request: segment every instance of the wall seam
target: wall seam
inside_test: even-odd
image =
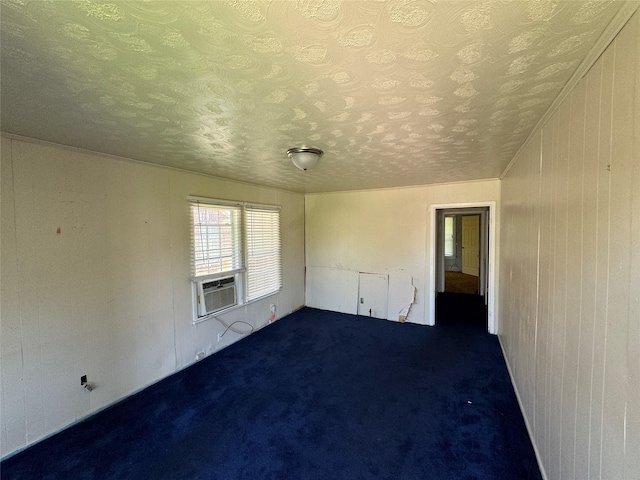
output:
[[[601,392],[601,424],[600,433],[601,437],[600,444],[599,479],[602,477],[603,442],[605,399],[606,369],[607,359],[608,313],[610,278],[609,272],[610,268],[611,210],[611,175],[608,175],[607,222],[607,237],[606,260],[607,269],[605,273],[605,283],[606,287],[605,304],[604,310],[605,314],[604,344],[603,353],[603,376]],[[615,74],[612,74],[610,116],[609,161],[612,162],[613,146],[613,125],[614,121],[613,110],[613,101],[615,89]],[[615,72],[617,56],[617,46],[614,42],[612,49],[613,55],[613,67],[612,71]]]
[[[597,218],[597,210],[595,213],[596,217],[594,237],[595,241],[594,246],[595,257],[594,266],[595,279],[594,290],[594,312],[592,321],[593,325],[592,354],[592,360],[590,384],[589,413],[589,425],[587,461],[587,479],[591,476],[591,467],[592,423],[591,419],[593,415],[594,371],[594,361],[596,346],[596,326],[597,316],[595,313],[595,309],[597,302],[597,291],[598,263],[597,259],[599,242],[599,233],[600,225]],[[604,72],[601,68],[600,73],[598,97],[598,120],[597,151],[596,165],[600,165],[601,114],[602,102],[602,85]],[[596,182],[595,197],[596,210],[600,200],[600,177],[595,175]]]
[[[24,344],[25,344],[22,308],[22,303],[20,300],[20,289],[16,287],[17,291],[18,307],[18,313],[20,317],[20,339],[21,343],[20,347],[21,363],[22,401],[24,412],[23,422],[24,424],[24,442],[27,443],[28,439],[27,429],[28,425],[26,411],[26,390],[25,377],[24,373],[25,369]],[[11,165],[11,171],[12,179],[11,186],[12,190],[11,195],[13,199],[13,215],[14,237],[14,243],[16,250],[16,274],[19,274],[17,266],[17,254],[18,238],[17,219],[15,195],[16,188],[15,183],[16,179],[15,170],[14,151],[13,153],[14,139],[9,139],[9,153]]]

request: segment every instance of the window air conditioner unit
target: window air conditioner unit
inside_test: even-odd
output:
[[[229,307],[237,304],[236,295],[235,277],[231,277],[221,278],[213,280],[197,281],[197,304],[198,316],[201,317]]]

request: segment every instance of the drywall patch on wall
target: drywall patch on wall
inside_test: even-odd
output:
[[[324,267],[308,267],[306,276],[307,288],[306,305],[310,307],[350,314],[357,315],[358,311],[358,303],[359,272],[356,271]]]
[[[388,279],[387,306],[384,319],[403,322],[408,319],[412,307],[416,300],[416,289],[413,282],[413,278],[410,274],[399,271],[384,273],[364,272],[328,267],[307,267],[306,281],[307,289],[306,306],[356,315],[359,314],[360,282],[362,275],[383,276]]]
[[[403,322],[408,318],[412,307],[416,299],[416,289],[413,283],[413,277],[407,273],[401,272],[389,272],[389,279],[388,306],[388,320]]]
[[[389,279],[387,274],[363,272],[359,272],[358,314],[362,316],[368,316],[381,319],[387,319],[388,315]]]
[[[422,186],[418,187],[305,195],[305,262],[308,267],[333,267],[357,272],[404,273],[411,276],[415,290],[415,300],[406,321],[423,325],[434,324],[435,320],[430,322],[432,311],[435,319],[435,287],[431,274],[433,241],[435,228],[435,219],[432,226],[431,211],[433,205],[458,207],[472,205],[500,205],[500,180],[489,180],[455,184]],[[490,269],[494,285],[496,285],[495,272],[499,265],[500,212],[496,209],[492,218],[494,254],[494,269]],[[490,295],[490,311],[497,320],[499,312]],[[307,283],[307,299],[314,293]],[[395,317],[402,306],[396,306],[396,311],[390,310]],[[328,305],[328,310],[335,310]]]

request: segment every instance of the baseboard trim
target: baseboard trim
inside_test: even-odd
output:
[[[532,429],[528,418],[524,409],[523,403],[513,376],[511,367],[502,342],[502,337],[498,334],[498,340],[507,368],[511,383],[514,389],[519,407],[522,414],[529,437],[532,445],[539,469],[544,480],[548,480],[548,477],[544,468],[540,453],[534,438]]]

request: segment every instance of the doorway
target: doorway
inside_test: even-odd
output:
[[[441,228],[438,236],[443,243],[443,259],[441,259],[444,271],[438,270],[439,275],[444,274],[444,288],[439,288],[438,293],[443,292],[464,294],[483,295],[479,285],[480,273],[480,239],[481,209],[476,214],[471,211],[461,212],[455,210],[439,211],[439,216],[444,215],[444,223],[441,218],[438,223]]]
[[[431,205],[431,223],[430,262],[429,266],[431,285],[428,325],[436,325],[435,313],[436,295],[447,290],[464,289],[461,293],[470,293],[470,289],[475,290],[474,293],[487,308],[487,328],[490,333],[496,333],[494,313],[495,291],[494,265],[495,259],[495,202],[436,205]],[[447,284],[447,272],[451,281]]]

